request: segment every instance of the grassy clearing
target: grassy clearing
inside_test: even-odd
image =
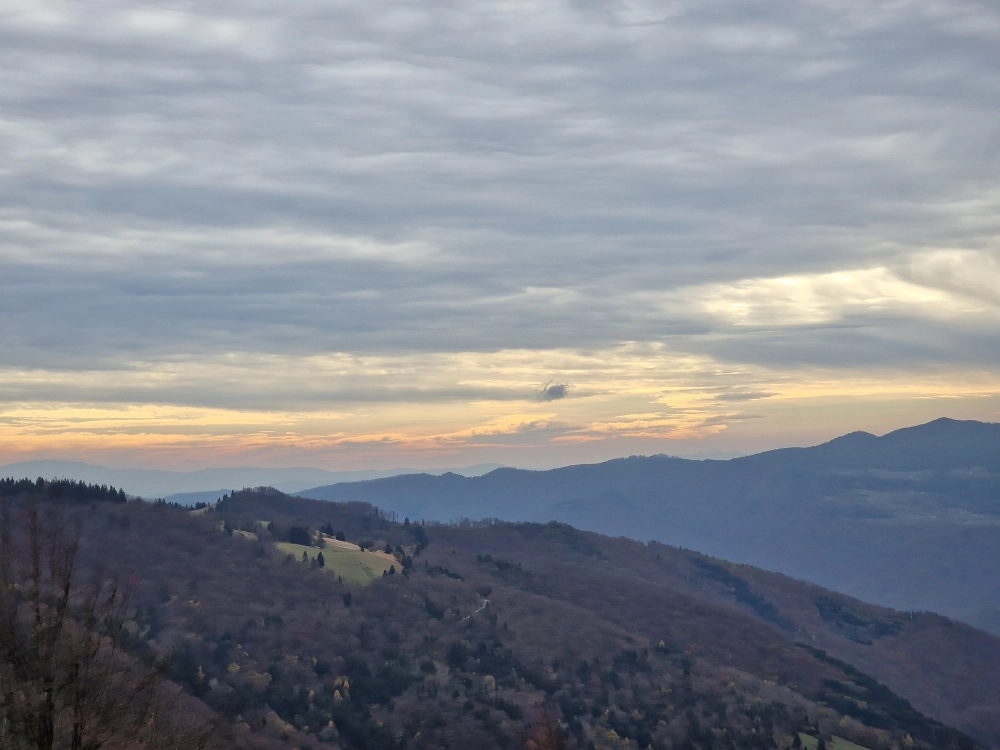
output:
[[[328,536],[324,534],[322,537],[326,547],[331,547],[348,550],[360,551],[360,546],[350,542],[338,540],[336,538]]]
[[[826,744],[827,750],[868,750],[867,748],[858,745],[838,736],[833,736],[831,741]],[[799,736],[802,742],[802,747],[806,750],[816,750],[818,743],[818,739],[800,732]]]
[[[360,551],[359,549],[351,549],[329,546],[322,549],[283,542],[275,544],[281,552],[292,556],[300,562],[304,551],[310,560],[315,559],[319,552],[323,552],[325,563],[325,571],[331,574],[340,576],[347,582],[365,585],[378,578],[393,565],[398,565],[395,559],[383,554]]]

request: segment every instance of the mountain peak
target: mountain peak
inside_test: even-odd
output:
[[[825,445],[837,443],[841,444],[846,443],[856,444],[857,443],[870,443],[871,441],[880,439],[875,435],[865,431],[854,431],[828,441]]]

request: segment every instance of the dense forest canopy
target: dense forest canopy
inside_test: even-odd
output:
[[[193,703],[185,715],[219,717],[214,739],[221,747],[269,749],[546,748],[811,748],[816,747],[886,749],[1000,747],[999,697],[994,677],[1000,666],[1000,641],[986,634],[935,615],[886,610],[777,575],[668,546],[582,532],[564,524],[499,522],[418,523],[361,503],[332,503],[289,497],[268,488],[238,492],[194,512],[164,503],[120,502],[111,490],[88,502],[42,502],[33,482],[6,503],[60,507],[80,524],[80,568],[114,571],[131,585],[119,642],[134,664],[163,663],[169,680]]]
[[[33,481],[25,478],[18,479],[10,478],[0,478],[0,497],[16,497],[24,495],[41,498],[54,502],[65,502],[81,504],[93,502],[125,503],[129,498],[123,490],[105,485],[89,484],[84,482],[65,479],[55,479],[47,480],[40,477]]]

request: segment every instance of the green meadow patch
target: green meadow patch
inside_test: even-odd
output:
[[[394,564],[399,571],[399,564],[387,555],[364,551],[327,546],[322,549],[284,542],[280,542],[275,545],[282,552],[291,556],[300,562],[304,551],[310,561],[316,559],[319,553],[323,553],[325,564],[324,570],[330,574],[340,576],[347,582],[365,585],[378,578]]]

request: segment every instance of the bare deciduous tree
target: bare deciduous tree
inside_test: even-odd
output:
[[[165,683],[165,662],[152,660],[143,663],[124,651],[129,633],[129,594],[119,578],[95,566],[87,577],[80,569],[81,522],[60,505],[27,501],[14,507],[5,503],[0,510],[0,742],[0,750],[90,750],[207,748],[212,732],[211,723],[193,717],[183,709],[183,697]]]

